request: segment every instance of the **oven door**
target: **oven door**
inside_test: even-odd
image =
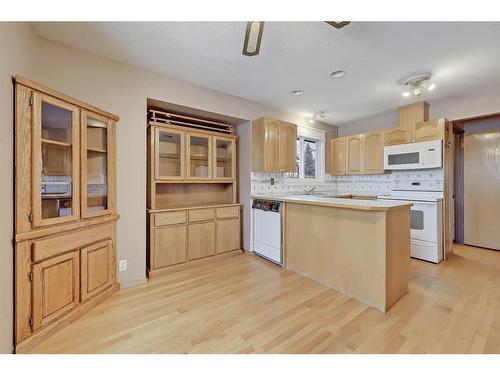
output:
[[[411,239],[434,243],[438,243],[438,231],[437,202],[412,202],[413,205],[410,210],[411,218],[410,226],[411,230]]]

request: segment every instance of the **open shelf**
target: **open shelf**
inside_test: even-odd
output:
[[[233,187],[232,183],[217,182],[211,183],[188,183],[184,182],[176,183],[168,183],[156,182],[156,209],[161,209],[208,205],[227,204],[233,203]]]
[[[87,146],[87,151],[98,153],[107,153],[107,151],[103,149],[99,149],[88,147]]]
[[[42,143],[55,145],[63,147],[70,147],[73,145],[70,143],[64,142],[51,140],[45,139],[41,139],[41,141]]]

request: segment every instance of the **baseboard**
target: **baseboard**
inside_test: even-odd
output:
[[[42,328],[24,340],[16,346],[15,351],[17,353],[27,353],[39,344],[65,327],[87,312],[89,311],[116,292],[120,289],[120,284],[116,283],[101,294],[81,304],[73,310],[61,318],[45,327]]]

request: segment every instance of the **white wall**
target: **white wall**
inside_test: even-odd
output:
[[[430,105],[429,114],[430,119],[446,118],[449,120],[453,120],[481,115],[500,112],[500,87],[496,86],[458,96],[428,101]],[[338,127],[339,136],[345,136],[350,135],[397,126],[399,121],[399,113],[397,108],[392,111],[378,115],[343,124]]]
[[[13,235],[13,145],[14,124],[13,119],[13,93],[12,76],[17,74],[32,75],[32,47],[34,40],[29,24],[5,23],[0,22],[0,49],[2,53],[0,59],[0,122],[2,129],[0,140],[0,206],[1,210],[0,221],[0,353],[11,353],[13,345],[13,249],[11,242]]]

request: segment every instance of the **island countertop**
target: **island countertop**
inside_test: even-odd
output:
[[[373,199],[341,198],[347,196],[344,194],[339,194],[338,197],[327,197],[314,195],[300,194],[302,195],[286,194],[270,194],[264,195],[254,194],[251,199],[262,199],[293,203],[299,203],[312,205],[325,206],[358,210],[375,211],[387,211],[412,206],[409,203],[384,201]]]

